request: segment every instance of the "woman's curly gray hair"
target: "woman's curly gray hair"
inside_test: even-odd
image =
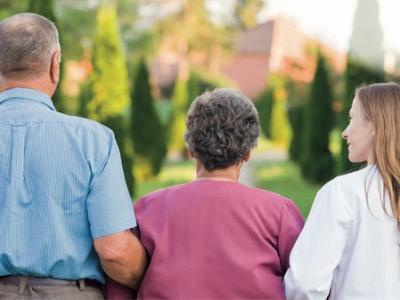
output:
[[[206,92],[198,97],[192,104],[189,110],[186,123],[185,141],[188,147],[201,162],[208,171],[228,167],[240,162],[248,151],[256,146],[260,130],[258,114],[252,102],[244,95],[238,91],[233,89],[223,88],[225,89],[217,89],[212,92]]]

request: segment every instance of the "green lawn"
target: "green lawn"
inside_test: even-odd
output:
[[[255,164],[256,185],[261,188],[267,189],[285,196],[295,201],[299,207],[304,216],[307,216],[316,193],[321,185],[310,184],[302,179],[298,167],[291,162],[285,161],[283,162],[270,162]],[[158,189],[177,184],[191,181],[195,176],[195,169],[193,161],[183,161],[179,162],[167,162],[164,167],[161,173],[155,178],[146,182],[137,183],[137,193],[136,199],[145,194],[154,191]]]

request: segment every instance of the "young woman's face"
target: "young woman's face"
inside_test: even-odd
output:
[[[351,109],[349,113],[349,118],[350,120],[348,125],[342,133],[342,137],[347,141],[349,154],[348,157],[351,162],[361,162],[368,161],[368,163],[372,163],[373,157],[373,139],[374,131],[372,123],[366,119],[363,112],[359,102],[356,97],[354,98]]]

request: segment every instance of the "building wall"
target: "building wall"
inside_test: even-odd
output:
[[[266,53],[249,54],[243,53],[239,53],[232,59],[232,63],[224,70],[224,74],[231,80],[236,83],[237,87],[246,95],[253,100],[266,85],[266,82],[268,70],[268,59],[269,55]]]

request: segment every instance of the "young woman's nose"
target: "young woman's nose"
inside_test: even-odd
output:
[[[344,128],[346,129],[341,133],[342,138],[346,140],[347,140],[348,136],[347,131],[348,127]]]

